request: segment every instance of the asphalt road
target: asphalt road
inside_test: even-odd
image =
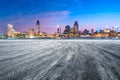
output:
[[[60,40],[27,40],[23,41],[17,40],[8,40],[4,41],[0,41],[0,80],[120,80],[120,41],[114,40],[109,41],[109,40]]]

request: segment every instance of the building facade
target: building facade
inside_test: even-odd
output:
[[[40,33],[40,22],[41,21],[37,20],[36,25],[37,29],[36,27],[36,35],[38,36]]]
[[[74,33],[77,34],[78,34],[79,30],[79,26],[77,21],[75,21],[74,24],[73,29],[74,27]]]
[[[15,30],[13,29],[13,25],[9,24],[8,25],[8,37],[14,37],[14,34]]]
[[[34,28],[31,28],[29,31],[29,38],[34,38],[34,34],[35,36],[34,32]]]

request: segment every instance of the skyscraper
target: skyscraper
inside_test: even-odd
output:
[[[40,24],[39,20],[37,20],[36,25],[37,29],[36,27],[36,35],[38,36],[40,32]]]
[[[115,32],[118,33],[119,31],[119,27],[117,25],[115,28]]]
[[[74,33],[77,34],[78,34],[79,30],[79,26],[77,21],[75,21],[74,24],[73,29],[74,27]]]
[[[57,26],[57,33],[60,34],[61,34],[61,27],[59,26]]]
[[[70,32],[70,26],[68,25],[65,26],[64,34],[69,34]]]
[[[57,32],[59,35],[60,31],[59,26],[57,26]]]
[[[12,37],[13,35],[13,25],[9,24],[8,25],[8,37]]]
[[[18,33],[19,34],[21,33],[13,29],[13,25],[9,24],[8,25],[8,37],[17,37]]]

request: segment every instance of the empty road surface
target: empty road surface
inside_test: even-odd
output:
[[[2,41],[1,39],[0,44],[0,80],[120,80],[120,41],[118,40],[6,40]]]

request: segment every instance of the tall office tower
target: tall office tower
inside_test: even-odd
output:
[[[34,38],[34,28],[30,28],[29,32],[29,36],[30,38]]]
[[[59,26],[57,26],[57,33],[60,34],[61,34],[61,27]]]
[[[9,24],[8,25],[8,37],[12,37],[13,35],[13,25]]]
[[[73,29],[74,27],[74,33],[77,34],[78,34],[79,30],[79,26],[77,21],[75,21],[74,24]]]
[[[57,26],[57,31],[58,35],[60,32],[60,28],[61,27]]]
[[[115,28],[115,32],[118,33],[119,31],[119,27],[117,25]]]
[[[37,29],[36,30],[36,35],[39,35],[40,31],[40,24],[39,20],[37,20],[36,25]]]

